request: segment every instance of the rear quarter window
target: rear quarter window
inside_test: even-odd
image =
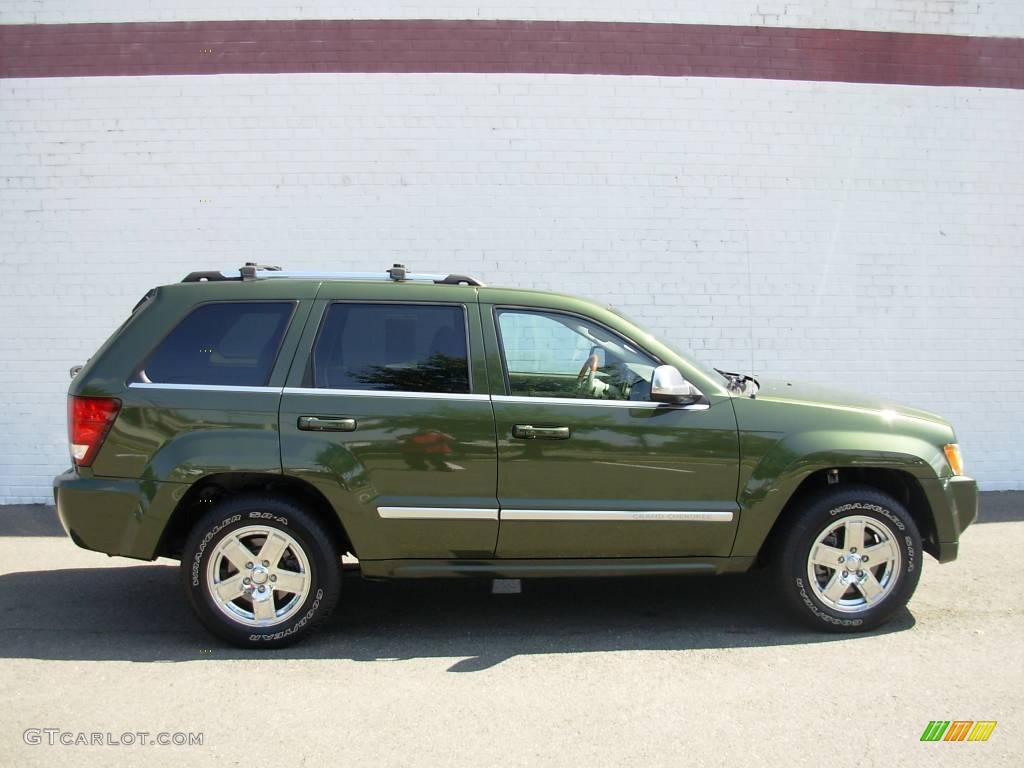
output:
[[[201,305],[184,318],[154,349],[136,377],[140,382],[205,385],[263,386],[267,384],[284,335],[295,306],[294,302],[221,302]]]

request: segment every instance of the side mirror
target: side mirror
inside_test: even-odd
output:
[[[680,404],[692,404],[702,400],[703,394],[683,378],[682,374],[674,367],[669,365],[662,365],[655,368],[652,376],[650,397],[652,401]]]

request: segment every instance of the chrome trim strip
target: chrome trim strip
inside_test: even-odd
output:
[[[391,519],[473,520],[490,520],[497,521],[499,517],[499,509],[465,508],[403,507],[378,507],[377,511],[380,518]]]
[[[222,392],[267,392],[281,394],[284,388],[279,387],[257,386],[211,385],[147,382],[130,382],[128,388],[145,389],[199,391]]]
[[[457,393],[426,393],[395,391],[387,391],[317,388],[296,387],[283,387],[283,394],[329,395],[355,397],[376,397],[433,400],[482,401],[489,401],[489,396],[485,394]]]
[[[554,510],[501,509],[501,521],[624,521],[659,522],[663,521],[702,522],[732,522],[735,514],[731,511],[669,511],[647,510],[640,511]]]
[[[686,405],[676,405],[668,403],[645,401],[600,400],[596,399],[547,397],[510,396],[505,395],[492,395],[493,402],[502,402],[522,404],[540,404],[613,407],[635,409],[658,409],[689,410],[696,411],[709,409],[710,405],[706,403],[701,403]]]

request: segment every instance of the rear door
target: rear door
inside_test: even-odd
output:
[[[395,286],[337,283],[323,285],[299,348],[308,354],[297,356],[283,394],[280,415],[282,462],[285,472],[311,481],[338,511],[360,559],[491,557],[494,553],[498,522],[494,428],[475,290],[469,287],[401,285],[401,301],[395,301]]]

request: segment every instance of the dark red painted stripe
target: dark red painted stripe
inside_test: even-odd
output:
[[[547,73],[723,77],[1024,89],[1024,39],[793,28],[594,22],[343,20],[339,21],[234,21],[0,26],[0,77],[27,77],[317,72],[402,73],[447,72],[472,73]]]

